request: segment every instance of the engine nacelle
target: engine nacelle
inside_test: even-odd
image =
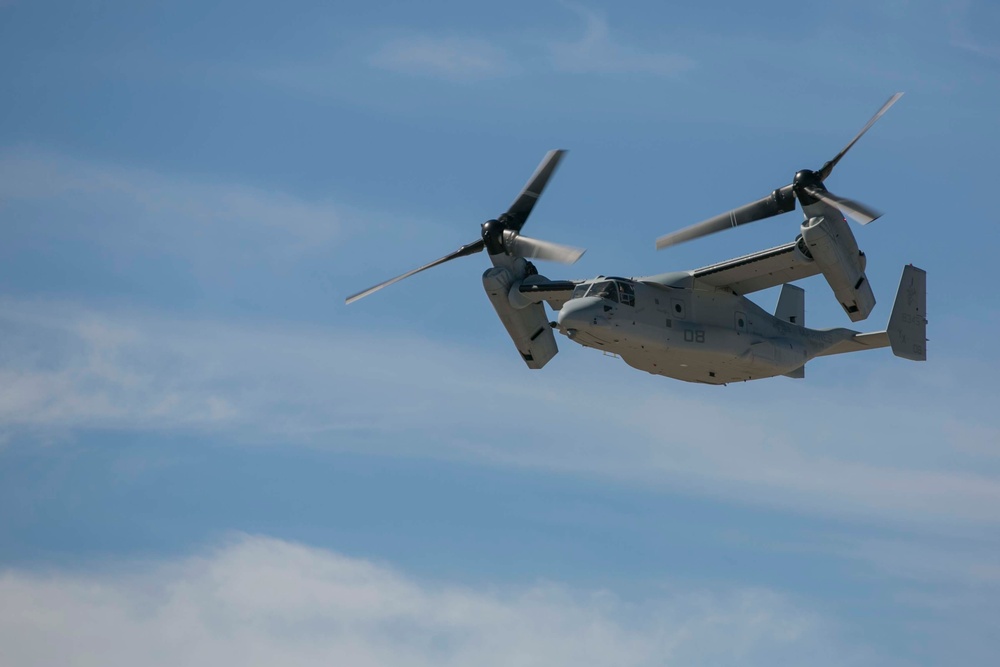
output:
[[[512,287],[525,277],[524,267],[515,263],[514,270],[521,274],[517,276],[507,267],[493,267],[483,274],[484,287],[491,302],[507,331],[528,367],[534,369],[540,369],[559,351],[543,305],[539,303],[529,303],[517,308],[511,302]],[[523,265],[525,260],[518,259]]]
[[[866,260],[864,255],[859,249],[851,231],[844,219],[813,217],[801,225],[801,232],[806,248],[820,269],[850,319],[855,322],[867,319],[875,305],[875,298],[865,273]]]

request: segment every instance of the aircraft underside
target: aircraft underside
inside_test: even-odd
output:
[[[653,374],[685,381],[712,384],[725,384],[783,375],[803,366],[809,357],[800,351],[787,350],[787,354],[782,355],[781,344],[770,341],[759,340],[754,344],[748,340],[742,354],[709,351],[704,349],[704,343],[694,342],[694,335],[690,345],[669,346],[646,340],[640,341],[638,336],[630,337],[620,330],[613,332],[605,339],[590,332],[579,331],[570,337],[574,342],[618,356],[631,367]]]

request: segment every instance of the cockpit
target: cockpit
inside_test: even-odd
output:
[[[592,283],[585,283],[577,286],[573,293],[573,298],[586,297],[597,297],[634,307],[635,303],[634,288],[631,282],[618,278],[599,280]]]

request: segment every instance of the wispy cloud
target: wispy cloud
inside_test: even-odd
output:
[[[888,575],[930,584],[960,584],[978,590],[1000,588],[1000,547],[993,533],[984,535],[979,540],[953,539],[947,542],[935,541],[931,542],[912,539],[877,539],[863,540],[844,549],[843,555],[865,561],[872,564]]]
[[[992,60],[1000,59],[1000,46],[996,43],[988,43],[974,34],[972,25],[996,25],[995,21],[978,22],[979,15],[988,12],[996,12],[996,7],[989,3],[974,3],[970,0],[952,0],[945,5],[949,35],[952,45],[961,49]],[[986,30],[989,39],[995,37],[995,30]]]
[[[13,440],[92,429],[203,431],[231,441],[297,444],[558,471],[778,507],[791,511],[917,525],[997,525],[1000,482],[991,458],[952,449],[947,421],[953,411],[922,390],[920,381],[909,392],[902,377],[883,379],[896,387],[897,403],[887,403],[884,387],[870,380],[845,394],[836,388],[811,388],[806,398],[777,382],[745,388],[696,388],[638,375],[614,362],[580,354],[530,377],[507,346],[494,351],[377,332],[353,333],[331,328],[282,327],[256,322],[187,321],[155,314],[98,312],[62,304],[7,300],[0,304],[0,334],[5,342],[0,358],[0,422]],[[502,407],[488,429],[483,428],[482,402]],[[774,402],[795,400],[780,421],[773,417]],[[844,433],[843,415],[850,414],[852,427],[850,442],[833,434]],[[954,462],[947,470],[935,463],[947,457]],[[994,427],[988,414],[981,415],[984,427]]]
[[[694,67],[694,61],[689,57],[663,52],[642,49],[628,43],[627,35],[615,35],[606,17],[593,10],[566,3],[567,7],[584,20],[583,36],[567,40],[541,40],[519,37],[509,39],[519,44],[516,53],[483,38],[460,38],[445,36],[418,35],[393,39],[382,45],[369,60],[370,65],[383,69],[456,81],[473,81],[523,73],[553,72],[587,74],[643,74],[659,76],[675,76]]]
[[[0,640],[7,663],[14,665],[216,665],[220,664],[396,666],[441,665],[628,665],[849,663],[863,655],[857,646],[838,645],[835,631],[819,615],[765,589],[665,590],[649,595],[647,603],[629,604],[604,591],[577,590],[545,583],[527,587],[472,587],[418,581],[384,565],[264,537],[241,537],[220,548],[168,563],[114,563],[114,572],[34,572],[10,569],[0,575]]]
[[[392,40],[381,46],[368,62],[375,67],[408,74],[429,76],[458,81],[472,81],[508,75],[516,72],[517,68],[505,51],[482,39],[458,38],[454,37],[434,38],[427,36],[412,36]]]
[[[330,243],[339,236],[339,211],[329,202],[309,202],[286,194],[222,182],[214,183],[165,175],[145,169],[107,165],[27,148],[0,153],[0,213],[7,213],[6,225],[30,224],[47,226],[53,232],[72,238],[81,227],[99,226],[102,234],[89,234],[95,238],[162,250],[182,248],[194,252],[207,243],[230,248],[234,253],[264,253],[273,256],[293,254]],[[35,203],[44,206],[40,221],[21,212]]]
[[[559,71],[578,73],[630,74],[648,74],[662,76],[673,76],[692,69],[695,65],[694,61],[686,56],[654,51],[643,51],[627,43],[621,38],[616,39],[606,18],[596,11],[572,4],[565,4],[580,15],[586,24],[583,36],[576,40],[549,44],[552,66]]]

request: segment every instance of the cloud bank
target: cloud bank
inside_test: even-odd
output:
[[[684,591],[665,589],[653,592],[645,602],[627,603],[604,591],[573,590],[551,582],[519,587],[471,586],[417,581],[385,565],[265,537],[242,536],[206,553],[168,562],[124,563],[95,572],[6,570],[0,574],[0,638],[5,664],[24,667],[61,664],[86,665],[285,665],[416,666],[481,665],[584,665],[791,664],[841,664],[860,653],[835,646],[832,630],[820,616],[769,590],[749,589]]]
[[[356,333],[333,327],[277,326],[272,323],[185,319],[141,312],[105,312],[60,302],[0,301],[0,423],[8,442],[50,441],[88,429],[197,432],[240,443],[294,445],[472,462],[483,465],[567,472],[616,482],[778,507],[791,511],[927,526],[996,526],[1000,487],[995,455],[953,447],[952,410],[938,406],[925,386],[950,384],[933,374],[914,376],[902,365],[895,376],[883,369],[846,393],[842,387],[813,387],[802,397],[789,382],[718,388],[690,387],[638,374],[615,361],[578,351],[571,361],[535,374],[519,366],[511,349],[487,350],[375,331]],[[772,404],[794,400],[795,409],[776,422]],[[991,413],[983,413],[978,427],[981,434],[998,432]],[[844,415],[850,415],[853,437],[842,438]],[[484,405],[496,407],[484,422]],[[987,392],[974,400],[991,401]]]

